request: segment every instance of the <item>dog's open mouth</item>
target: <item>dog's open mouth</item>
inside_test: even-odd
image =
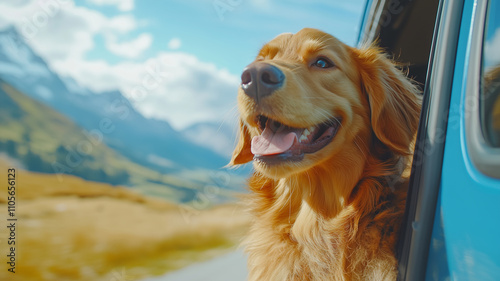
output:
[[[305,154],[315,153],[323,148],[333,140],[340,126],[341,120],[336,118],[315,126],[307,128],[296,128],[285,125],[262,115],[257,116],[257,122],[261,131],[261,135],[257,136],[252,139],[251,150],[254,155],[255,160],[266,162],[268,164],[278,163],[284,161],[298,161],[302,160]]]

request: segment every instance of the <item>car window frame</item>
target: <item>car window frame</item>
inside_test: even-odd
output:
[[[456,58],[464,4],[464,0],[441,0],[439,4],[424,91],[424,99],[413,160],[405,216],[400,235],[398,250],[398,280],[413,281],[425,280],[428,260],[428,256],[440,186],[442,168],[450,101],[455,71]]]
[[[467,85],[464,104],[465,116],[465,132],[467,151],[471,161],[475,168],[485,175],[494,178],[500,178],[500,148],[491,146],[484,135],[482,129],[480,96],[482,93],[482,85],[481,81],[483,72],[483,55],[485,40],[484,42],[487,22],[487,14],[490,1],[476,1],[475,11],[471,31],[469,45],[470,49],[467,74]]]

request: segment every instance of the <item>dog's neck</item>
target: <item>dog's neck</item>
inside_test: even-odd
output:
[[[344,149],[334,158],[304,172],[291,175],[285,178],[277,179],[270,179],[259,173],[254,174],[250,181],[250,187],[256,203],[253,209],[257,216],[265,218],[264,221],[274,221],[274,225],[281,225],[284,233],[292,232],[292,228],[297,229],[308,224],[309,227],[302,227],[303,231],[318,226],[318,222],[330,221],[341,217],[350,216],[358,220],[370,214],[374,209],[381,196],[392,192],[390,188],[400,184],[399,179],[406,162],[406,157],[398,157],[394,156],[383,159],[378,156],[368,153],[369,148],[353,146]],[[335,159],[344,159],[339,162]],[[296,235],[300,235],[297,231]]]
[[[396,202],[404,202],[404,192],[400,192],[403,196],[393,194],[387,184],[388,180],[380,175],[396,175],[400,172],[385,167],[393,166],[397,159],[381,165],[382,160],[373,157],[365,159],[358,172],[329,165],[323,166],[325,170],[312,169],[305,173],[281,179],[271,179],[257,173],[250,179],[250,184],[254,215],[256,219],[247,241],[248,248],[251,254],[262,257],[274,250],[281,254],[285,248],[291,253],[302,256],[308,268],[312,266],[317,269],[313,274],[333,274],[332,270],[339,270],[335,276],[343,276],[342,270],[351,253],[350,248],[359,245],[358,241],[379,211],[384,210],[382,202],[388,202],[387,207],[399,205],[390,212],[383,212],[385,216],[394,216],[394,209],[403,210],[405,206]],[[396,189],[405,183],[394,181]],[[330,280],[331,276],[323,278],[318,276],[317,280]],[[290,265],[295,264],[296,259],[291,259]],[[269,245],[276,245],[276,248],[269,248]],[[343,167],[353,167],[349,163]],[[260,270],[260,266],[253,269]],[[334,280],[345,280],[341,278]]]
[[[323,218],[328,219],[334,218],[348,203],[353,192],[366,175],[370,168],[372,159],[366,159],[363,154],[356,154],[346,151],[345,155],[340,156],[339,159],[345,159],[341,162],[337,161],[326,162],[303,173],[297,174],[285,179],[281,179],[284,185],[296,192],[301,193],[302,201],[307,203],[312,210]]]
[[[400,183],[402,171],[405,165],[403,157],[391,159],[386,165],[381,164],[381,160],[372,157],[364,160],[364,164],[357,167],[348,163],[328,163],[305,172],[277,180],[268,180],[274,182],[274,190],[268,190],[267,198],[272,200],[269,204],[274,206],[268,210],[287,223],[293,224],[300,218],[306,220],[313,220],[311,214],[315,216],[314,220],[332,220],[348,207],[363,214],[371,210],[379,199],[376,195],[392,192],[390,188],[396,188]],[[385,192],[374,192],[374,189],[389,189]],[[266,193],[266,189],[259,189],[260,193]],[[361,159],[352,159],[353,162]]]
[[[318,239],[325,239],[325,233],[338,233],[339,237],[329,237],[334,240],[342,241],[354,239],[357,234],[358,225],[363,218],[373,216],[374,211],[382,198],[393,192],[387,184],[393,177],[372,177],[383,173],[379,170],[375,171],[375,167],[381,168],[380,163],[374,164],[375,159],[368,159],[364,168],[359,171],[357,177],[348,178],[344,175],[353,175],[353,170],[348,173],[338,169],[337,173],[329,170],[329,177],[316,176],[312,173],[297,176],[307,177],[307,179],[291,177],[279,180],[277,187],[277,194],[282,194],[278,199],[285,211],[284,217],[288,214],[288,221],[284,221],[289,227],[288,232],[291,239],[307,247],[307,244]],[[345,237],[341,234],[346,233],[345,229],[351,229],[349,237]],[[333,225],[339,229],[327,229]],[[281,204],[286,201],[289,206]],[[307,184],[299,186],[299,182]],[[395,185],[401,184],[393,181]],[[399,172],[393,171],[393,175]],[[391,175],[387,170],[386,174]],[[328,223],[335,221],[338,223]],[[330,245],[325,241],[325,245]]]

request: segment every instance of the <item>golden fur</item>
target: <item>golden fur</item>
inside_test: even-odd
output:
[[[396,280],[397,264],[394,253],[406,197],[406,179],[401,176],[411,157],[413,140],[418,124],[420,105],[417,88],[379,49],[371,47],[360,49],[349,47],[330,35],[314,29],[304,29],[295,34],[282,34],[264,46],[256,59],[277,66],[286,76],[283,87],[256,103],[240,89],[238,95],[238,108],[241,116],[239,140],[231,161],[232,166],[252,161],[251,138],[261,134],[255,116],[263,114],[291,127],[308,128],[334,117],[342,122],[332,142],[315,153],[306,154],[302,160],[271,165],[254,160],[255,172],[248,182],[251,193],[250,201],[254,221],[245,244],[249,257],[249,281],[317,280]],[[321,69],[310,66],[319,57],[326,57],[336,65],[332,68]]]

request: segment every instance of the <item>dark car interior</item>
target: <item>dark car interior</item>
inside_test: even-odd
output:
[[[397,61],[408,68],[409,76],[417,82],[423,90],[425,82],[430,53],[437,10],[439,1],[435,0],[422,0],[418,1],[404,0],[392,0],[390,1],[378,1],[374,6],[374,14],[380,16],[370,18],[371,21],[365,24],[366,29],[362,31],[362,35],[366,35],[360,38],[360,43],[373,40]],[[372,33],[374,38],[369,38]]]

